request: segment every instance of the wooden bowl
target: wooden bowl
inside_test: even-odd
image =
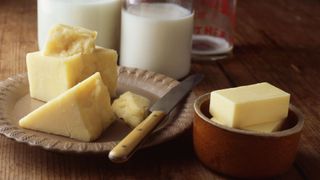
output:
[[[304,122],[302,115],[298,109],[291,104],[290,107],[288,117],[284,126],[281,131],[269,133],[261,133],[231,128],[221,125],[210,120],[209,108],[210,94],[208,93],[197,98],[194,104],[195,116],[193,127],[193,142],[195,151],[198,157],[203,164],[211,169],[223,174],[235,177],[246,178],[263,178],[270,177],[282,174],[289,169],[295,158],[302,129]]]

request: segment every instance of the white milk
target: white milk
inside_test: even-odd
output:
[[[80,26],[97,31],[98,32],[97,41],[97,45],[108,48],[117,49],[119,48],[120,34],[121,7],[122,3],[121,0],[38,0],[38,38],[39,48],[42,49],[46,40],[48,31],[53,25],[59,23],[71,25]]]
[[[137,6],[131,6],[126,10],[122,10],[121,34],[120,65],[145,69],[165,74],[174,78],[178,79],[183,77],[189,73],[191,60],[191,48],[193,25],[193,14],[188,10],[175,4],[167,3],[143,3]]]

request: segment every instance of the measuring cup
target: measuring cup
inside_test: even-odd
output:
[[[194,0],[193,4],[195,11],[195,17],[194,30],[192,40],[193,40],[192,47],[192,55],[194,60],[215,60],[227,57],[232,51],[234,44],[233,34],[235,22],[236,0]]]

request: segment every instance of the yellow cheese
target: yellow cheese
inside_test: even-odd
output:
[[[267,133],[274,132],[280,130],[283,124],[284,120],[279,120],[281,121],[274,121],[260,124],[256,125],[254,125],[243,127],[240,129],[251,131],[262,132]]]
[[[95,44],[97,33],[97,32],[86,29],[81,27],[77,27],[59,24],[52,27],[49,32],[48,38],[45,44],[45,46],[43,50],[43,55],[48,56],[71,56],[79,53],[84,54],[89,54],[93,52],[95,48]]]
[[[133,93],[128,91],[120,96],[120,97],[113,102],[112,107],[113,110],[119,118],[121,118],[128,124],[132,127],[135,127],[144,120],[148,112],[148,108],[150,105],[150,100],[142,96]]]
[[[289,104],[290,94],[287,93],[273,86],[268,83],[261,83],[257,84],[220,90],[211,92],[210,103],[210,108],[209,110],[212,116],[224,125],[235,128],[239,128],[275,121],[281,121],[287,117]]]
[[[21,119],[18,123],[21,127],[45,132],[65,136],[84,141],[92,141],[99,137],[101,134],[115,119],[114,113],[112,111],[110,103],[110,97],[107,88],[104,84],[99,73],[95,73],[95,74],[86,79],[54,99],[50,101]]]
[[[44,101],[48,101],[54,98],[60,94],[96,72],[100,72],[104,82],[107,86],[112,97],[116,96],[117,72],[117,53],[113,50],[101,48],[97,48],[90,54],[78,54],[66,57],[44,56],[39,52],[28,53],[26,58],[27,64],[28,76],[30,93],[31,97]]]

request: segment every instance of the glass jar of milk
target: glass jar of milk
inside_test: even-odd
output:
[[[149,0],[145,1],[137,0],[127,0],[122,10],[121,32],[120,65],[145,69],[164,74],[176,79],[180,79],[188,74],[190,70],[191,60],[191,51],[193,27],[193,17],[192,0]]]
[[[38,0],[38,40],[39,48],[42,49],[46,40],[49,29],[55,24],[65,24],[84,27],[98,32],[97,41],[96,40],[97,45],[104,47],[118,50],[120,41],[120,30],[121,12],[122,0]]]

